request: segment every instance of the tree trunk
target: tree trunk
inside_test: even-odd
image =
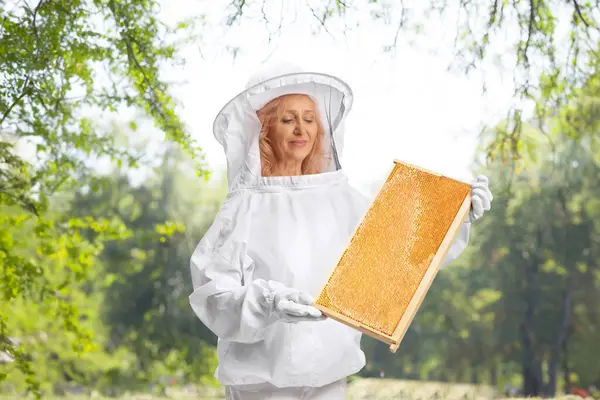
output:
[[[474,384],[479,384],[479,378],[478,371],[477,367],[471,367],[471,383]]]
[[[570,393],[572,388],[572,384],[570,378],[571,378],[570,367],[569,368],[568,348],[567,343],[568,345],[568,340],[565,340],[564,345],[564,352],[562,369],[563,371],[563,376],[565,387],[565,391],[566,393]]]
[[[537,305],[537,300],[538,291],[536,285],[536,280],[539,268],[537,256],[534,253],[526,267],[523,293],[523,297],[525,304],[525,309],[523,318],[520,328],[523,353],[522,375],[523,379],[523,394],[526,396],[540,396],[543,389],[543,382],[541,370],[541,360],[537,360],[534,341],[534,318]],[[538,229],[537,236],[537,244],[541,243],[541,238],[542,232]]]
[[[555,396],[556,393],[557,369],[560,358],[565,345],[565,341],[570,324],[571,317],[572,291],[572,285],[574,272],[571,270],[568,280],[563,300],[563,306],[561,322],[558,331],[557,337],[553,347],[551,358],[548,367],[548,383],[545,392],[547,396]]]
[[[440,374],[440,379],[439,377],[440,382],[448,382],[448,378],[445,372],[443,370]]]
[[[541,362],[536,360],[532,342],[525,330],[526,329],[522,329],[524,338],[523,339],[523,358],[522,372],[523,380],[523,394],[528,397],[535,397],[540,395],[543,388],[542,381],[541,366]]]
[[[490,383],[492,386],[496,386],[497,384],[497,369],[495,364],[494,363],[491,367],[490,372]]]
[[[566,346],[566,341],[571,323],[572,309],[573,308],[572,301],[573,284],[576,272],[575,267],[569,259],[566,244],[568,241],[568,236],[569,231],[564,228],[556,231],[561,237],[556,239],[563,243],[562,252],[562,262],[565,267],[571,263],[571,268],[568,268],[568,273],[567,282],[563,297],[561,321],[557,331],[556,339],[552,349],[550,361],[548,367],[548,382],[545,392],[547,396],[552,397],[556,395],[557,381],[558,365],[562,357],[561,356]],[[570,227],[570,217],[565,194],[563,190],[559,189],[557,193],[562,211],[565,224]]]

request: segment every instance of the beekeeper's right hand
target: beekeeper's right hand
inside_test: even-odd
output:
[[[318,309],[312,306],[313,300],[309,294],[285,286],[277,282],[269,282],[274,294],[273,299],[271,303],[273,308],[272,310],[277,316],[279,320],[289,323],[295,323],[303,321],[320,321],[327,318]]]

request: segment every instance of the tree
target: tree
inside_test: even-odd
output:
[[[197,173],[206,175],[200,148],[190,137],[175,111],[176,104],[168,92],[168,84],[161,79],[159,69],[163,63],[176,60],[179,42],[168,42],[174,32],[187,30],[193,20],[173,28],[164,25],[156,18],[158,2],[153,0],[129,2],[117,0],[41,0],[34,6],[28,2],[14,1],[0,2],[0,146],[0,253],[2,310],[15,301],[26,298],[47,303],[68,331],[76,333],[75,343],[84,343],[87,335],[76,321],[77,308],[65,295],[73,282],[83,280],[102,246],[101,241],[124,234],[107,221],[86,218],[72,219],[67,215],[49,211],[49,198],[61,188],[88,183],[97,186],[85,161],[89,157],[107,157],[120,165],[136,166],[140,156],[118,145],[111,134],[87,116],[90,112],[114,114],[136,109],[151,119],[167,138],[177,143],[197,162]],[[26,354],[26,348],[14,346],[6,315],[3,310],[0,314],[0,350],[15,358],[20,369],[29,374],[31,387],[39,395]],[[57,259],[55,269],[66,271],[61,283],[49,279],[48,259]],[[28,162],[13,147],[28,141],[34,148],[34,158]],[[99,233],[93,244],[81,239],[80,231],[84,229],[92,229]],[[133,121],[129,128],[136,130]]]
[[[513,79],[515,104],[507,112],[507,124],[495,132],[495,140],[488,143],[486,150],[488,157],[509,160],[523,156],[522,137],[524,100],[537,104],[537,116],[542,119],[558,106],[567,104],[597,71],[593,66],[597,62],[600,51],[600,3],[596,0],[589,1],[573,0],[537,0],[521,1],[477,0],[471,1],[432,0],[424,3],[403,1],[393,2],[378,0],[315,0],[306,2],[303,11],[308,18],[312,18],[317,32],[325,31],[331,35],[338,34],[341,39],[347,30],[360,29],[360,16],[370,14],[374,19],[391,28],[389,42],[380,44],[383,52],[394,52],[399,42],[404,40],[420,45],[419,36],[444,23],[457,27],[447,34],[454,37],[454,57],[449,68],[467,73],[478,72],[485,74],[493,68],[505,69]],[[226,23],[231,26],[242,23],[247,18],[256,18],[264,21],[270,34],[269,40],[283,29],[281,10],[269,6],[263,1],[231,0]],[[482,90],[486,90],[485,79]]]
[[[189,165],[178,150],[171,146],[163,154],[161,163],[141,185],[133,186],[128,177],[120,172],[106,178],[106,183],[96,192],[78,191],[70,211],[74,215],[89,215],[122,220],[132,234],[129,239],[107,243],[101,257],[104,266],[103,275],[109,280],[102,309],[103,321],[108,327],[110,340],[105,343],[108,349],[124,347],[133,350],[137,356],[136,370],[151,377],[154,372],[152,366],[161,360],[169,359],[174,372],[182,372],[190,381],[199,382],[213,376],[215,355],[213,347],[216,343],[214,334],[203,325],[190,309],[188,297],[193,290],[189,276],[189,258],[198,242],[212,222],[226,195],[226,181],[217,186],[202,185],[187,173]]]
[[[597,342],[600,317],[597,307],[600,295],[600,271],[598,267],[600,244],[600,194],[596,179],[600,174],[600,152],[598,132],[598,115],[594,108],[600,95],[597,78],[592,77],[569,104],[559,108],[539,126],[534,122],[524,127],[522,144],[536,148],[538,152],[528,152],[521,171],[515,171],[509,163],[498,160],[478,168],[489,177],[495,196],[492,209],[474,225],[469,247],[456,262],[438,275],[396,355],[379,351],[385,347],[366,341],[368,365],[367,374],[383,369],[387,376],[479,382],[488,382],[496,385],[521,384],[525,395],[552,396],[560,389],[568,390],[575,385],[600,385],[599,347],[591,344]],[[571,135],[576,126],[579,136]],[[495,140],[491,131],[489,140]]]
[[[225,181],[217,186],[200,183],[182,154],[171,145],[162,157],[163,161],[140,183],[133,185],[125,167],[105,176],[98,176],[99,188],[93,192],[88,185],[58,193],[50,200],[51,209],[70,215],[71,220],[95,220],[116,221],[127,234],[117,240],[105,240],[93,258],[93,266],[81,281],[72,283],[66,296],[78,308],[77,321],[81,327],[94,334],[90,348],[79,356],[54,315],[47,313],[45,303],[38,304],[27,299],[16,299],[6,313],[12,332],[28,348],[27,356],[32,361],[43,392],[60,391],[65,388],[78,386],[115,394],[122,390],[144,389],[161,381],[165,376],[181,378],[194,383],[215,383],[213,375],[216,366],[215,337],[195,316],[189,306],[188,297],[192,290],[189,274],[189,257],[220,206],[226,194]],[[23,389],[23,377],[17,373],[10,376],[3,387],[19,391]],[[98,232],[82,227],[78,236],[85,243],[97,243]],[[55,282],[62,282],[69,270],[53,268],[48,271]]]
[[[104,180],[91,174],[86,159],[107,157],[119,166],[136,167],[143,156],[122,145],[91,116],[94,112],[104,117],[136,111],[151,119],[170,141],[178,143],[196,162],[196,172],[206,174],[200,149],[190,137],[175,111],[175,101],[169,94],[169,85],[160,77],[160,66],[177,60],[178,42],[175,33],[184,33],[195,24],[193,19],[169,28],[157,19],[158,1],[86,0],[40,0],[34,5],[21,1],[0,1],[0,211],[0,252],[2,309],[22,301],[46,303],[46,316],[54,316],[84,349],[91,341],[76,317],[75,294],[107,242],[133,235],[119,219],[75,218],[52,202],[58,191],[88,185],[94,192]],[[384,50],[393,50],[401,33],[420,32],[439,14],[445,18],[457,12],[456,65],[467,71],[484,68],[495,56],[492,50],[507,37],[516,56],[513,62],[517,98],[538,99],[536,113],[541,131],[547,135],[547,122],[578,139],[598,132],[590,127],[597,124],[599,47],[597,2],[551,0],[511,1],[432,2],[422,9],[391,5],[385,2],[365,0],[347,1],[332,0],[306,3],[317,25],[327,30],[335,19],[350,21],[351,13],[369,11],[377,20],[398,26],[394,37]],[[546,154],[538,142],[528,142],[520,105],[509,110],[507,124],[500,124],[486,150],[489,160],[519,158],[528,152]],[[31,389],[36,389],[25,346],[16,347],[7,314],[0,311],[0,351],[12,355],[20,369],[29,374]],[[570,336],[590,334],[578,325],[584,313],[574,305],[571,315],[558,314],[573,330],[542,338],[544,346],[554,346],[555,366],[562,359]],[[519,282],[537,288],[543,297],[554,284],[561,289],[562,306],[582,303],[562,278],[545,276],[541,282],[535,281],[540,273],[538,262],[529,264],[532,281]],[[266,2],[233,0],[227,24],[233,25],[245,17],[250,6],[261,12]],[[562,223],[572,232],[581,233],[569,218],[581,218],[579,213],[570,210],[570,197],[565,196]],[[474,318],[463,318],[475,332],[490,335],[490,321],[484,327]],[[472,314],[467,297],[453,304],[458,315]],[[437,360],[418,370],[420,374],[434,374],[445,362]],[[27,160],[14,146],[29,142],[34,156]],[[514,354],[514,340],[492,344],[508,354]],[[467,357],[483,364],[482,349],[489,349],[490,343],[486,343]],[[559,22],[567,21],[566,48],[562,47]],[[523,248],[520,255],[514,250],[508,259],[523,263]],[[523,302],[535,310],[540,300],[533,297]],[[556,253],[552,260],[571,260],[569,255]],[[456,335],[465,345],[465,329],[458,329]],[[440,327],[449,323],[433,318],[428,322]],[[523,321],[523,338],[533,328]],[[567,276],[580,279],[570,264]],[[415,366],[427,358],[414,353]],[[532,233],[523,229],[514,233],[513,238]],[[535,354],[537,343],[524,344]],[[268,23],[272,15],[258,13]],[[559,239],[544,235],[544,243]],[[547,225],[554,232],[562,232],[557,226]],[[449,356],[455,349],[448,349],[446,360],[456,359]],[[96,234],[83,237],[91,228]],[[591,199],[585,207],[595,207]],[[135,132],[135,121],[128,126]],[[509,293],[516,288],[502,287]],[[581,260],[573,264],[579,269]]]

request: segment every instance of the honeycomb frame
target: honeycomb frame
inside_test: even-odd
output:
[[[470,185],[442,175],[395,159],[394,165],[384,184],[352,236],[349,243],[318,294],[313,305],[330,318],[356,329],[371,337],[390,345],[390,351],[395,353],[439,270],[440,266],[466,217],[471,206]],[[416,204],[417,212],[405,206],[405,198],[396,201],[400,193]],[[413,233],[425,233],[424,241],[422,235],[415,239]],[[402,280],[403,287],[393,285]],[[400,233],[395,240],[394,229]],[[399,229],[398,220],[405,222]],[[390,219],[390,214],[398,219]],[[402,255],[404,259],[395,257]]]

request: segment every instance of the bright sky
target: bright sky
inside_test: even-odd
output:
[[[342,164],[354,185],[368,193],[373,183],[384,179],[396,158],[460,179],[471,180],[469,166],[473,159],[481,123],[494,123],[503,117],[511,103],[512,81],[509,77],[503,81],[498,73],[488,72],[486,79],[488,90],[486,96],[482,95],[480,79],[446,71],[451,57],[453,35],[446,28],[454,23],[433,23],[422,37],[422,47],[439,50],[437,54],[409,46],[401,33],[395,54],[383,52],[383,46],[393,42],[397,24],[386,25],[381,21],[373,21],[367,12],[353,18],[361,23],[359,28],[345,34],[334,24],[330,27],[331,35],[324,31],[313,36],[312,30],[318,23],[305,2],[285,1],[286,10],[269,9],[267,15],[272,27],[279,24],[279,15],[286,17],[281,35],[268,42],[268,28],[257,9],[247,11],[248,15],[258,17],[227,29],[222,27],[226,14],[212,2],[213,9],[207,9],[209,2],[184,0],[165,0],[161,15],[169,21],[181,20],[192,15],[206,13],[208,23],[202,30],[202,45],[189,47],[185,52],[186,66],[170,73],[169,77],[185,83],[176,87],[174,94],[183,106],[181,112],[193,135],[203,147],[210,167],[215,171],[226,167],[223,151],[212,135],[212,122],[216,114],[228,100],[243,89],[247,79],[266,61],[290,61],[305,69],[334,74],[349,83],[355,94],[354,107],[348,118]],[[236,59],[225,49],[229,47],[239,47]]]
[[[205,24],[198,29],[199,41],[186,47],[182,54],[186,64],[165,68],[163,78],[174,83],[172,93],[181,105],[179,112],[205,153],[209,168],[219,177],[226,166],[223,149],[212,136],[212,121],[223,105],[244,88],[248,78],[266,62],[285,61],[295,63],[304,69],[332,74],[348,82],[354,92],[354,106],[347,120],[342,166],[355,186],[363,192],[373,195],[375,189],[386,177],[396,158],[468,182],[472,177],[469,167],[473,160],[481,124],[494,125],[505,116],[513,101],[512,71],[504,71],[504,77],[498,68],[490,65],[485,67],[486,94],[482,96],[481,75],[467,76],[446,71],[452,57],[456,19],[452,14],[444,21],[431,17],[425,24],[427,31],[416,36],[419,42],[411,47],[410,38],[401,30],[394,53],[384,52],[383,47],[393,43],[400,12],[392,13],[388,24],[371,17],[367,0],[355,1],[362,5],[358,12],[349,13],[344,23],[341,19],[328,21],[328,32],[313,33],[319,24],[308,6],[322,4],[324,0],[273,0],[265,2],[268,25],[264,20],[259,0],[249,1],[241,23],[229,28],[223,23],[232,10],[224,11],[229,1],[199,0],[162,0],[160,18],[171,25],[192,16],[206,15]],[[140,131],[152,138],[162,136],[151,124],[140,121]],[[100,171],[110,171],[109,159],[89,160]],[[152,140],[145,150],[149,155],[161,147],[160,140]],[[129,109],[118,113],[122,124],[134,116]],[[416,0],[404,0],[406,8],[428,5]],[[502,51],[505,65],[511,65],[510,52]],[[24,145],[22,153],[34,153],[34,145]],[[146,174],[142,171],[136,171],[133,180],[142,180]],[[269,40],[269,31],[275,32],[281,23],[283,28]],[[92,110],[90,115],[99,121],[105,119]],[[230,49],[237,49],[235,60]]]

